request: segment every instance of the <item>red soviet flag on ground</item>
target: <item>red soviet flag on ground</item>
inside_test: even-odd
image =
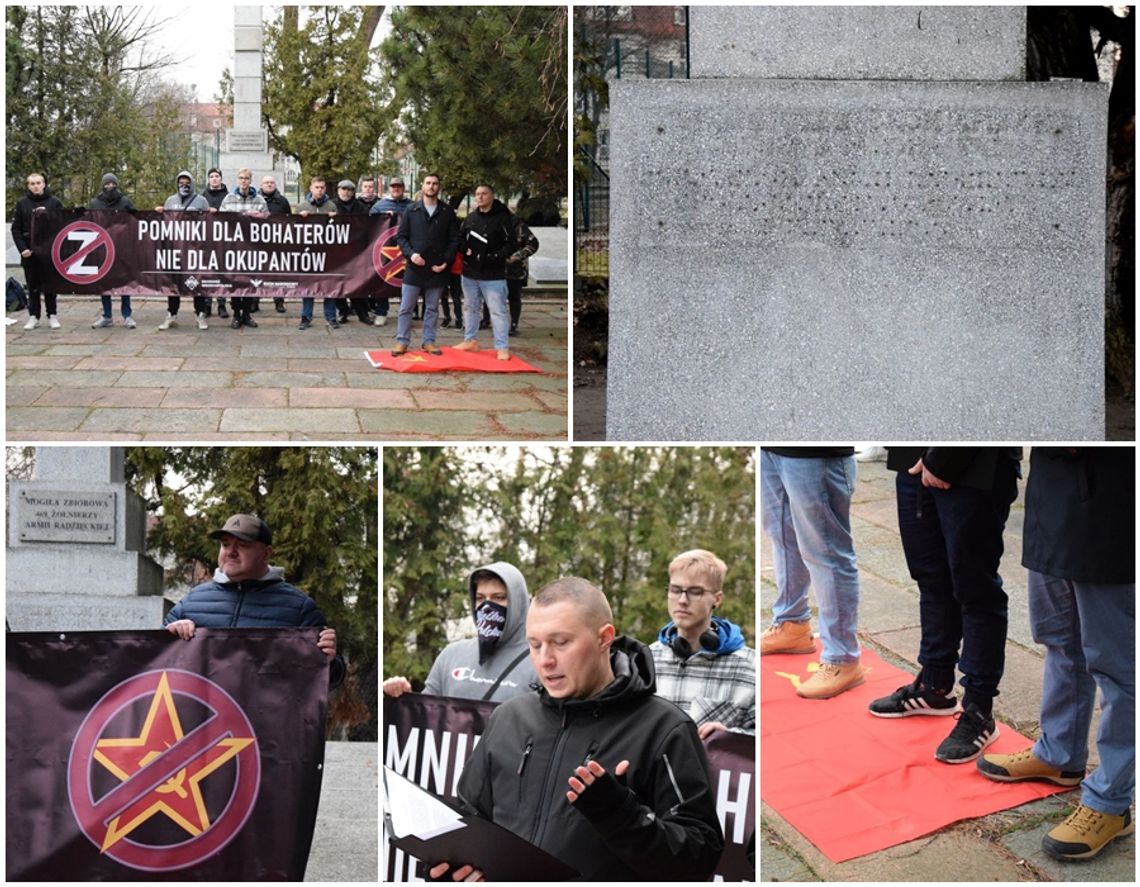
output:
[[[8,880],[303,880],[321,785],[328,682],[328,662],[316,645],[317,629],[201,630],[187,643],[164,631],[14,633],[7,635],[7,806],[6,875]]]
[[[457,351],[454,347],[441,347],[441,355],[431,355],[421,350],[411,350],[400,356],[394,356],[390,350],[367,350],[366,356],[374,368],[406,373],[434,373],[450,371],[461,371],[494,373],[543,372],[512,353],[509,360],[499,361],[495,350],[489,349],[471,352]]]

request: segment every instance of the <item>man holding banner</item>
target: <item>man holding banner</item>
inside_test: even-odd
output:
[[[647,647],[634,639],[616,636],[608,600],[597,587],[578,577],[564,577],[545,586],[534,598],[527,621],[527,641],[542,688],[507,701],[495,710],[459,781],[459,798],[466,808],[505,827],[577,870],[584,880],[705,880],[713,873],[724,843],[711,785],[709,765],[692,720],[654,693],[654,669]],[[483,875],[466,864],[449,873],[447,862],[432,867],[431,877],[479,880]]]

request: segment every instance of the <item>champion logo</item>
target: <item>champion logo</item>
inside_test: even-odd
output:
[[[250,282],[253,287],[260,287],[264,281],[261,279],[253,279],[251,278]]]
[[[192,275],[186,280],[185,284],[188,289],[193,290],[199,286],[199,282],[197,278]]]

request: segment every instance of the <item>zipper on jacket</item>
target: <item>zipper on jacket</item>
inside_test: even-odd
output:
[[[517,776],[522,776],[529,757],[533,748],[533,737],[528,735],[525,746],[517,772]]]
[[[539,804],[538,814],[535,819],[535,823],[529,838],[530,843],[541,846],[540,842],[549,813],[551,802],[550,795],[557,795],[553,784],[561,774],[559,764],[562,751],[568,735],[567,724],[567,709],[563,705],[561,715],[561,722],[547,767],[540,785]]]
[[[582,766],[586,765],[592,760],[598,749],[599,744],[599,740],[593,740],[589,746],[586,754],[582,762]]]
[[[670,815],[675,814],[678,808],[686,802],[680,790],[667,755],[663,753],[662,757],[666,768],[669,779],[678,798],[679,802],[670,809]]]
[[[518,804],[521,810],[523,803],[523,788],[524,782],[523,775],[525,768],[533,749],[534,741],[533,736],[528,736],[525,745],[517,772],[518,778]]]
[[[240,613],[245,594],[245,589],[242,583],[238,583],[238,596],[237,603],[234,609],[231,619],[230,627],[236,627]]]

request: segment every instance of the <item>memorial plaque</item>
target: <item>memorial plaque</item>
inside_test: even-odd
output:
[[[233,153],[264,153],[267,149],[267,130],[241,131],[227,128],[226,133],[226,151]]]
[[[621,81],[611,85],[612,164],[610,345],[607,436],[613,440],[1103,439],[1103,206],[1105,86],[1080,83],[737,80]]]
[[[69,542],[114,544],[116,540],[116,494],[112,492],[81,492],[37,489],[20,491],[18,499],[18,528],[20,540],[24,542]]]
[[[939,80],[1025,80],[1026,10],[1024,6],[961,7],[897,6],[693,6],[690,10],[690,41],[693,77],[719,77]]]

